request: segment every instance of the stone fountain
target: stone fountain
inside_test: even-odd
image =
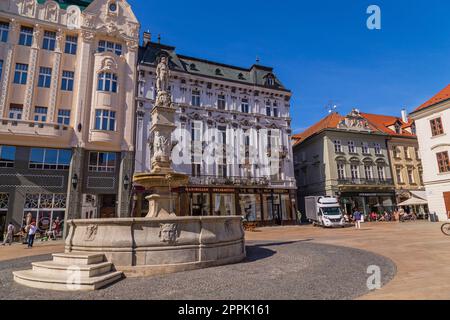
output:
[[[241,216],[177,217],[172,209],[174,198],[171,189],[187,185],[189,176],[173,171],[171,157],[172,145],[171,135],[175,128],[174,117],[176,110],[173,105],[168,88],[170,72],[168,64],[168,57],[162,56],[157,67],[157,98],[152,114],[152,126],[153,146],[152,169],[150,173],[138,174],[134,176],[133,182],[154,193],[146,198],[149,202],[149,212],[145,218],[128,218],[77,220],[68,221],[69,230],[65,245],[65,253],[54,255],[52,262],[33,263],[33,270],[14,272],[14,281],[30,287],[59,290],[96,290],[119,279],[124,274],[128,276],[146,276],[191,270],[240,262],[246,257],[244,233]]]

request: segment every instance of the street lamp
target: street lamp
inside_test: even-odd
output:
[[[127,189],[128,191],[128,188],[130,184],[130,180],[127,174],[124,178],[123,185],[126,191]]]
[[[74,174],[71,180],[72,185],[74,189],[76,189],[78,184],[78,175],[76,174]]]

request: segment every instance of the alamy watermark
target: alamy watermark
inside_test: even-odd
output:
[[[367,28],[370,30],[381,30],[381,8],[377,5],[370,5],[367,9],[366,13],[370,15],[367,20]]]
[[[381,289],[382,284],[381,281],[381,270],[380,266],[372,265],[367,268],[367,274],[371,275],[367,279],[366,285],[367,283],[367,288],[371,291],[377,290]]]

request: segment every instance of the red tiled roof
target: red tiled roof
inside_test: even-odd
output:
[[[412,124],[412,121],[410,120],[407,122],[403,122],[402,118],[393,116],[373,114],[361,113],[361,115],[368,120],[371,125],[372,125],[378,130],[389,135],[394,136],[414,137],[416,136],[404,130],[402,130],[402,133],[398,134],[393,130],[388,127],[395,125],[397,123],[399,123],[402,129],[409,128]]]
[[[442,90],[437,94],[434,96],[429,100],[417,108],[414,112],[416,112],[424,109],[434,105],[445,100],[450,99],[450,84],[449,84]]]
[[[331,113],[326,117],[321,120],[310,127],[303,132],[299,134],[297,134],[292,137],[293,141],[293,145],[295,146],[299,144],[303,141],[317,133],[321,132],[325,129],[333,128],[337,128],[339,122],[345,118],[337,113]]]

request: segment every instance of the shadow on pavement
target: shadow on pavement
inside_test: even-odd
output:
[[[280,246],[298,243],[303,242],[307,242],[315,240],[313,239],[306,239],[304,240],[284,242],[261,243],[259,243],[254,245],[246,246],[247,258],[242,262],[247,263],[265,259],[270,257],[276,254],[276,251],[271,250],[266,247]]]

